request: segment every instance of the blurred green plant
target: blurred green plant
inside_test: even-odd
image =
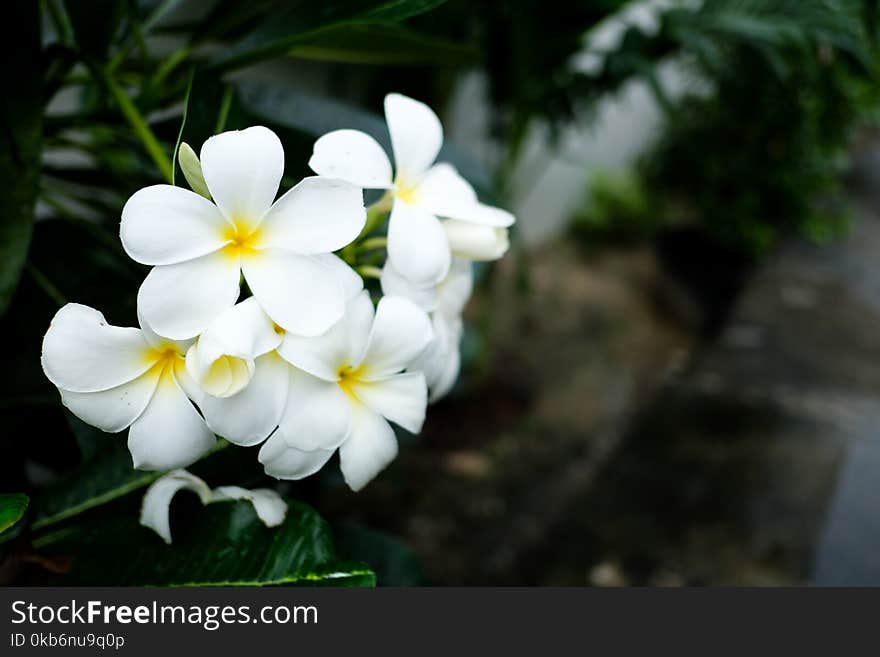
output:
[[[842,233],[851,214],[839,184],[849,140],[855,127],[875,110],[878,103],[877,0],[708,0],[661,11],[657,33],[648,37],[638,27],[629,27],[616,50],[606,54],[599,73],[579,75],[566,92],[575,100],[590,102],[599,90],[610,88],[636,76],[647,79],[665,113],[659,140],[641,157],[640,171],[646,191],[665,220],[694,220],[722,243],[756,255],[772,247],[782,235],[793,233],[821,241]],[[657,78],[657,62],[674,58],[698,84],[680,98],[669,98]]]
[[[587,206],[576,215],[572,223],[572,233],[584,246],[601,245],[612,243],[624,244],[641,241],[652,236],[663,224],[661,214],[645,188],[641,177],[632,172],[600,171],[593,175],[589,186]]]

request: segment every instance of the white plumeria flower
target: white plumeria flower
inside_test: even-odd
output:
[[[188,350],[186,356],[186,365],[188,372],[206,394],[219,398],[233,397],[247,387],[255,373],[255,358],[274,350],[282,340],[283,330],[274,323],[263,310],[255,297],[251,297],[222,312]]]
[[[159,334],[176,339],[194,338],[238,299],[241,273],[263,309],[284,329],[303,335],[317,335],[327,330],[344,312],[345,296],[333,274],[316,256],[343,248],[359,234],[365,223],[362,191],[351,183],[319,177],[306,178],[275,201],[284,167],[284,153],[279,139],[271,130],[260,126],[219,134],[207,140],[201,148],[201,167],[214,203],[194,192],[170,185],[155,185],[136,192],[127,202],[122,213],[120,236],[126,252],[136,261],[153,267],[138,292],[138,307],[151,327]]]
[[[292,366],[281,358],[276,351],[285,340],[297,338],[276,325],[261,308],[256,298],[251,297],[223,313],[187,352],[187,365],[204,392],[196,400],[210,428],[217,434],[238,445],[247,446],[259,444],[275,430],[286,411],[293,414],[299,412],[297,399],[287,400]],[[334,271],[343,287],[346,299],[354,298],[363,288],[363,281],[357,273],[336,256],[326,254],[321,260]],[[238,371],[243,379],[245,370],[249,374],[245,385],[234,376]],[[209,349],[201,348],[207,336]]]
[[[312,338],[287,335],[277,352],[294,367],[289,368],[288,398],[277,429],[261,448],[258,458],[269,475],[284,479],[300,479],[318,471],[339,447],[341,467],[346,482],[355,492],[362,488],[395,458],[398,446],[390,421],[413,433],[419,433],[424,422],[427,399],[426,383],[422,372],[404,372],[432,340],[432,330],[427,314],[407,299],[385,296],[374,311],[368,292],[363,291],[350,301],[344,318],[324,335]]]
[[[176,470],[161,477],[148,488],[142,502],[140,517],[140,524],[154,530],[168,545],[172,542],[170,528],[170,504],[176,493],[182,490],[191,490],[198,495],[203,505],[223,501],[245,500],[250,502],[260,520],[268,527],[279,526],[284,520],[288,508],[286,502],[273,490],[264,488],[251,490],[235,486],[220,486],[213,490],[201,479],[184,470]]]
[[[448,275],[440,284],[426,288],[418,288],[387,264],[383,270],[381,280],[383,292],[389,295],[398,295],[409,299],[430,313],[434,336],[432,342],[419,358],[412,364],[411,369],[422,371],[430,391],[429,401],[433,403],[445,396],[451,389],[458,377],[460,369],[460,355],[459,348],[463,330],[461,315],[473,289],[473,268],[470,262],[454,258]]]
[[[162,470],[186,466],[194,462],[215,444],[216,439],[190,400],[196,389],[186,370],[183,357],[189,344],[164,339],[157,335],[141,320],[141,329],[110,326],[101,313],[87,306],[70,303],[61,308],[53,319],[43,341],[41,361],[46,376],[60,391],[63,404],[81,420],[108,432],[118,432],[130,427],[128,443],[135,469]]]
[[[514,223],[514,217],[506,211],[480,203],[472,186],[448,163],[433,164],[441,148],[443,133],[439,119],[427,105],[399,94],[389,94],[385,99],[384,106],[395,162],[394,172],[385,151],[371,136],[357,130],[339,130],[326,134],[316,141],[309,165],[317,174],[349,181],[364,188],[389,190],[394,199],[388,229],[388,255],[398,272],[420,286],[435,284],[446,276],[451,260],[450,240],[439,218],[444,218],[488,229],[492,236]]]

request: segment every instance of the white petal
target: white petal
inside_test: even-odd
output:
[[[315,256],[316,259],[331,270],[343,286],[345,298],[349,300],[358,295],[364,288],[363,280],[359,274],[343,260],[339,257],[333,254],[328,253]]]
[[[450,248],[456,257],[475,261],[489,261],[498,259],[504,255],[509,247],[508,230],[504,228],[486,226],[475,223],[450,219],[442,222],[442,226],[447,237]]]
[[[144,470],[165,470],[184,467],[196,461],[215,445],[216,439],[172,375],[166,373],[160,380],[152,399],[144,412],[130,427],[128,446],[133,458],[134,468]]]
[[[447,395],[454,385],[459,375],[461,360],[458,345],[454,345],[456,346],[448,352],[448,356],[433,383],[430,389],[429,402],[435,403]]]
[[[289,366],[273,352],[260,357],[255,362],[254,375],[249,385],[235,395],[223,399],[204,395],[198,402],[207,423],[213,432],[238,445],[248,446],[260,443],[277,427],[288,398]]]
[[[446,395],[457,379],[460,367],[460,359],[459,346],[462,330],[462,323],[460,317],[448,318],[437,312],[432,319],[435,337],[431,344],[411,366],[411,370],[417,370],[423,373],[430,391],[429,402],[433,403]]]
[[[217,355],[231,355],[240,358],[254,358],[274,350],[280,344],[282,337],[275,329],[275,325],[259,304],[255,297],[251,297],[223,311],[211,324],[200,337],[199,344],[210,345]]]
[[[359,365],[363,360],[370,339],[375,313],[369,293],[365,290],[359,297],[348,302],[345,320],[347,325],[349,345],[350,365]]]
[[[303,254],[320,254],[335,251],[347,245],[355,239],[364,227],[366,216],[361,188],[341,180],[317,177],[310,177],[304,179],[275,202],[259,226],[259,242],[257,248],[280,248]]]
[[[206,396],[205,392],[201,389],[196,381],[191,377],[187,371],[184,360],[179,360],[174,363],[173,374],[177,383],[189,399],[197,404],[199,403],[199,400]]]
[[[246,500],[251,502],[258,517],[268,527],[274,527],[279,525],[283,522],[286,515],[288,506],[278,493],[272,490],[264,488],[250,490],[235,486],[221,486],[213,489],[214,502],[226,500]]]
[[[284,359],[301,369],[315,376],[331,382],[338,381],[340,369],[359,363],[362,358],[369,336],[373,320],[373,305],[368,292],[363,291],[347,303],[345,315],[324,334],[313,337],[298,336],[287,333],[277,351]]]
[[[358,381],[351,386],[357,398],[370,409],[413,433],[419,433],[424,422],[427,402],[427,388],[424,376],[420,371],[395,375],[376,381]]]
[[[313,336],[323,333],[343,316],[345,304],[345,293],[342,285],[332,270],[313,257],[298,255],[278,249],[268,249],[242,259],[242,266],[248,285],[264,310],[277,324],[286,330],[299,335]]]
[[[351,401],[337,383],[325,381],[295,368],[290,368],[290,379],[287,404],[279,423],[280,428],[289,446],[308,451],[319,449],[333,449],[342,443],[347,437],[351,427]]]
[[[389,223],[388,236],[388,259],[400,274],[409,279],[417,286],[421,287],[437,283],[446,276],[451,262],[450,246],[446,234],[437,218],[419,209],[398,200],[394,203]]]
[[[389,260],[383,268],[380,280],[383,294],[390,296],[399,296],[410,300],[427,312],[431,312],[436,308],[439,301],[438,296],[439,285],[417,286],[410,280],[400,274],[393,266]]]
[[[152,397],[159,379],[158,367],[123,385],[103,391],[83,393],[60,390],[63,404],[75,415],[87,423],[106,432],[115,433],[123,430],[129,426],[142,414]]]
[[[462,204],[479,202],[478,197],[474,189],[457,171],[450,163],[438,163],[430,168],[425,174],[418,186],[417,193],[419,201],[432,202],[450,202]]]
[[[472,187],[451,165],[445,163],[434,166],[427,172],[414,193],[414,204],[434,216],[464,220],[488,226],[507,227],[515,222],[514,216],[505,210],[480,203]]]
[[[265,467],[266,474],[280,479],[297,480],[310,476],[320,470],[331,457],[335,449],[324,450],[320,449],[310,451],[300,450],[289,446],[280,429],[268,439],[259,452],[258,459]]]
[[[356,404],[353,408],[352,432],[349,438],[340,448],[340,465],[345,481],[352,490],[359,491],[396,457],[398,449],[397,441],[391,427],[385,419],[362,405]]]
[[[194,192],[170,185],[155,185],[140,190],[130,197],[123,208],[120,229],[120,237],[126,253],[137,262],[149,265],[163,265],[179,263],[217,251],[226,243],[224,232],[229,229],[229,224],[214,204]]]
[[[442,125],[433,110],[423,103],[399,94],[393,93],[385,97],[384,106],[386,119],[391,138],[396,167],[397,183],[402,179],[413,185],[417,182],[436,158],[442,145],[443,137]]]
[[[357,130],[343,129],[325,134],[315,142],[309,166],[318,175],[345,180],[365,189],[380,189],[389,188],[393,185],[391,164],[383,148],[370,136]]]
[[[214,200],[227,219],[238,220],[255,225],[269,209],[277,193],[284,168],[284,155],[281,143],[276,134],[267,128],[256,126],[239,131],[229,131],[209,138],[201,148],[200,157],[205,180]]]
[[[147,342],[155,349],[161,351],[171,348],[184,355],[190,346],[194,343],[194,339],[190,338],[183,340],[172,340],[156,333],[146,321],[143,315],[141,308],[137,308],[137,316],[139,325]]]
[[[156,361],[156,356],[139,329],[110,326],[100,312],[84,305],[69,303],[62,307],[55,315],[43,340],[41,362],[47,378],[58,387],[72,392],[91,392],[109,389],[131,381],[150,369]]]
[[[381,299],[377,307],[375,319],[362,365],[363,371],[361,378],[365,380],[376,380],[398,373],[407,368],[425,349],[434,337],[430,321],[426,313],[411,302],[403,298],[386,296]]]
[[[193,337],[201,333],[226,309],[234,305],[239,295],[239,268],[237,259],[232,259],[222,253],[216,253],[183,263],[154,267],[143,282],[138,293],[138,306],[146,322],[160,335],[177,340]]]
[[[142,502],[140,517],[140,524],[152,529],[162,537],[166,543],[171,543],[171,537],[169,521],[171,501],[176,493],[181,490],[186,489],[196,492],[203,504],[210,503],[212,496],[211,490],[204,481],[184,470],[175,470],[155,481],[147,490]]]
[[[471,296],[473,289],[473,267],[471,261],[455,258],[452,263],[449,274],[438,286],[438,301],[437,312],[450,319],[459,317]]]

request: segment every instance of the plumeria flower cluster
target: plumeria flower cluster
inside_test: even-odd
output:
[[[232,497],[265,500],[264,493],[211,491],[181,470],[215,447],[217,435],[238,446],[260,446],[257,458],[270,476],[299,480],[319,471],[337,451],[345,482],[359,491],[397,456],[397,442],[391,422],[414,434],[422,430],[427,404],[446,395],[458,377],[462,311],[472,291],[472,261],[500,258],[508,247],[507,229],[515,219],[505,211],[480,203],[472,187],[448,163],[435,164],[442,142],[441,122],[424,103],[393,93],[384,102],[396,167],[373,138],[355,130],[334,131],[317,140],[309,165],[317,175],[303,179],[276,199],[284,170],[284,152],[279,138],[265,126],[221,133],[207,140],[198,155],[184,143],[178,157],[191,189],[159,184],[136,191],[122,209],[120,237],[127,255],[151,268],[137,294],[138,328],[112,326],[98,310],[70,303],[57,312],[43,341],[42,366],[49,380],[58,387],[64,406],[83,420],[109,433],[128,429],[128,444],[136,469],[176,471],[160,482],[144,503],[146,522],[168,540],[167,506],[176,489],[191,487],[205,502]],[[368,210],[363,201],[365,188],[386,191]],[[363,281],[367,277],[381,278],[377,304]],[[376,248],[388,251],[380,271],[375,264]]]

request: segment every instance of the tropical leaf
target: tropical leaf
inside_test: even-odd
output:
[[[337,0],[330,2],[316,2],[304,0],[295,0],[284,3],[283,9],[270,12],[268,16],[242,39],[224,50],[210,63],[212,67],[227,70],[254,63],[260,60],[284,54],[300,40],[321,30],[346,25],[370,23],[393,23],[429,11],[442,4],[446,0]]]

